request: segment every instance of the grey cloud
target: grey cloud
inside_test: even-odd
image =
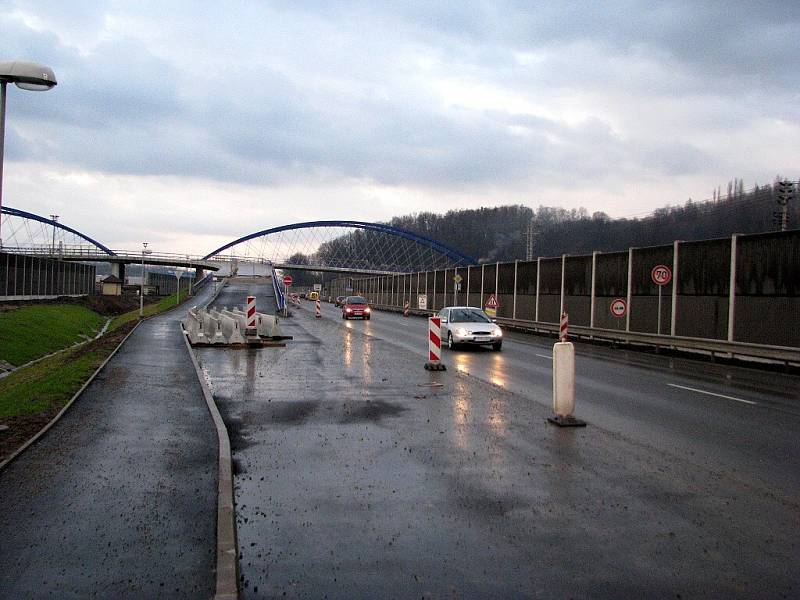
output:
[[[495,185],[524,180],[556,184],[567,177],[599,179],[623,176],[636,177],[643,171],[670,175],[696,172],[697,166],[714,164],[710,157],[688,143],[672,139],[642,141],[621,139],[598,118],[573,126],[545,118],[523,117],[506,112],[444,107],[413,66],[401,63],[405,51],[426,54],[440,63],[433,76],[453,74],[501,85],[533,98],[540,89],[611,90],[642,96],[695,97],[702,93],[725,98],[733,108],[726,114],[702,102],[698,107],[717,128],[734,127],[765,108],[780,111],[780,100],[763,101],[757,86],[749,106],[740,100],[743,86],[764,85],[772,99],[784,95],[787,59],[797,47],[797,30],[796,8],[782,13],[713,3],[695,4],[592,3],[565,6],[560,3],[408,4],[398,10],[356,2],[345,6],[325,3],[286,3],[279,5],[289,29],[303,15],[308,37],[295,38],[270,20],[242,23],[236,44],[252,43],[251,54],[236,62],[217,52],[206,76],[201,65],[180,65],[182,59],[156,53],[138,39],[108,40],[84,54],[62,44],[54,34],[33,32],[9,18],[1,19],[9,51],[54,65],[61,84],[49,94],[30,94],[16,108],[10,127],[48,125],[51,143],[44,145],[25,136],[9,135],[10,157],[49,160],[118,173],[184,175],[259,184],[353,177],[392,185],[459,186]],[[82,27],[100,27],[103,15],[120,7],[84,3]],[[531,66],[518,63],[515,53],[542,51],[547,59]],[[47,15],[65,26],[74,25],[57,2],[50,2]],[[185,4],[170,12],[174,14],[193,9]]]

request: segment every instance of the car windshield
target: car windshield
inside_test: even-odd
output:
[[[463,309],[452,309],[450,312],[450,322],[455,323],[469,322],[488,323],[492,321],[479,309],[473,309],[465,308]]]
[[[366,304],[367,302],[365,298],[360,296],[352,296],[347,298],[346,302],[349,304]]]

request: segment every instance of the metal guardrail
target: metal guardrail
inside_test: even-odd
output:
[[[569,330],[570,337],[579,339],[596,340],[631,345],[637,345],[681,351],[702,352],[715,356],[722,356],[728,358],[738,358],[757,359],[800,366],[800,348],[710,339],[604,329],[570,325]],[[517,330],[558,335],[559,331],[559,324],[498,317],[495,321],[500,325]],[[403,308],[391,305],[373,304],[373,308],[394,312],[402,312]],[[430,316],[439,312],[432,310],[410,309],[410,314],[421,316]]]
[[[11,254],[15,254],[63,260],[82,261],[141,263],[143,257],[145,264],[158,264],[166,266],[185,266],[189,268],[195,267],[210,270],[217,270],[216,261],[203,260],[199,255],[195,256],[180,253],[150,252],[144,254],[140,251],[112,250],[113,255],[108,254],[97,248],[86,246],[71,246],[60,245],[54,249],[50,246],[26,247],[12,247],[4,246],[2,250]]]
[[[278,277],[274,267],[271,270],[272,275],[271,278],[275,297],[276,301],[276,305],[278,312],[284,311],[286,307],[285,298],[281,285],[278,281]]]

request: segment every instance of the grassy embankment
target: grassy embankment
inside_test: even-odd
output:
[[[99,366],[105,360],[138,320],[139,311],[137,309],[114,318],[104,336],[79,347],[71,349],[14,372],[0,380],[0,423],[31,415],[54,414],[68,401]],[[6,337],[1,332],[3,343],[0,358],[13,363],[5,354],[7,349],[9,354],[21,355],[26,345],[40,347],[40,356],[49,352],[41,352],[41,345],[33,339],[45,336],[24,333],[30,330],[24,314],[14,320],[22,320],[23,324],[13,344],[5,344]],[[176,306],[176,295],[161,299],[158,303],[145,306],[144,315],[150,316],[167,310]],[[32,307],[37,311],[44,308],[69,311],[71,307],[67,305]],[[26,309],[19,309],[0,316],[6,318]],[[97,322],[102,323],[103,317],[92,312]],[[71,338],[62,348],[78,340]]]
[[[35,359],[95,336],[100,330],[104,321],[102,316],[83,306],[72,304],[58,305],[26,306],[18,309],[0,313],[0,360],[4,360],[14,366],[19,366]]]

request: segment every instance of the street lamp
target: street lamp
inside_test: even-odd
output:
[[[0,248],[2,248],[2,190],[5,123],[5,114],[7,83],[12,82],[18,87],[25,90],[36,91],[48,90],[57,84],[56,78],[51,68],[34,62],[14,61],[0,62]]]
[[[187,274],[189,277],[189,282],[188,297],[191,297],[193,289],[192,291],[194,279],[191,272],[192,268],[192,263],[190,255],[187,254],[186,256],[188,264],[188,269]]]
[[[52,248],[51,252],[54,256],[55,254],[55,240],[56,224],[57,220],[59,217],[59,215],[50,214],[51,218],[53,222],[53,227]]]
[[[142,257],[142,265],[140,295],[140,310],[139,317],[142,318],[143,316],[143,306],[144,288],[144,284],[146,276],[144,259],[146,254],[150,254],[153,252],[147,249],[148,242],[143,242]]]

